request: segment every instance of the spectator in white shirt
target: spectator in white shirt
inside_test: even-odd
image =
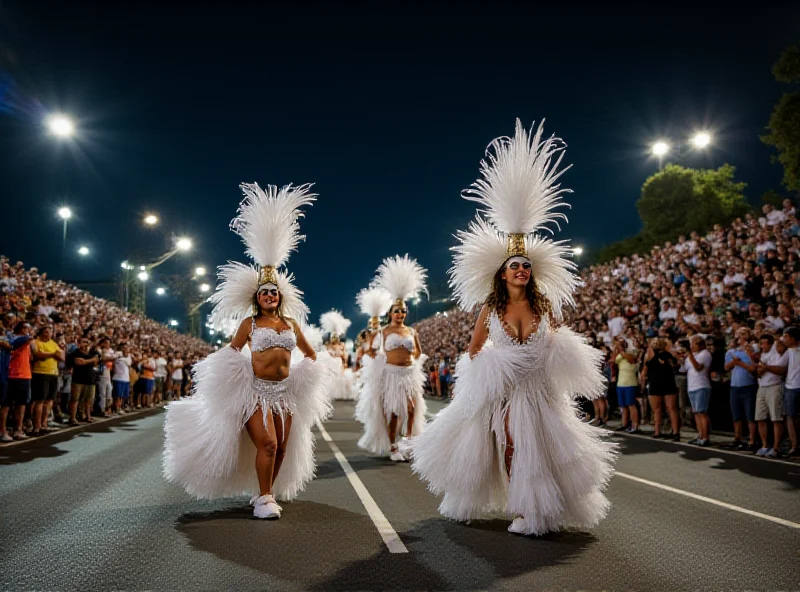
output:
[[[690,348],[687,352],[685,348],[681,354],[683,361],[681,370],[687,372],[687,390],[698,433],[698,438],[692,440],[688,443],[706,447],[710,445],[710,423],[708,412],[711,393],[711,383],[709,377],[709,372],[712,360],[711,354],[707,351],[705,340],[700,336],[695,335],[690,341]]]
[[[113,358],[112,391],[114,402],[115,411],[117,414],[124,413],[122,406],[128,402],[130,395],[130,371],[133,361],[127,344],[122,344],[119,351],[115,352]]]
[[[787,368],[783,402],[787,428],[791,444],[789,457],[798,455],[798,434],[800,430],[800,329],[793,326],[784,330],[782,339],[787,348],[786,354]]]
[[[764,333],[760,340],[761,353],[757,369],[759,387],[756,399],[755,419],[758,424],[758,428],[761,441],[761,448],[755,453],[759,456],[764,456],[774,458],[778,457],[783,434],[784,417],[783,402],[784,377],[787,366],[787,357],[785,352],[781,355],[772,335]],[[769,427],[768,421],[772,422],[774,439],[772,448],[767,447]]]
[[[623,332],[624,329],[627,322],[622,316],[619,308],[613,308],[611,314],[611,316],[608,320],[608,324],[609,334],[612,340]]]
[[[173,357],[168,366],[168,370],[170,373],[170,389],[171,397],[175,400],[180,399],[183,380],[183,360],[178,357]]]
[[[710,290],[712,295],[716,294],[721,295],[725,292],[725,285],[723,282],[723,276],[720,274],[714,274],[712,282],[710,286]]]
[[[729,288],[736,284],[744,285],[746,282],[746,277],[741,273],[737,271],[735,267],[729,266],[726,274],[723,279],[723,283],[725,287]]]
[[[776,210],[773,206],[769,204],[765,204],[762,209],[766,225],[770,227],[781,224],[787,219],[786,214],[781,210]]]
[[[155,378],[154,401],[155,404],[160,403],[165,394],[165,388],[168,375],[167,367],[168,363],[164,357],[163,353],[159,352],[155,360],[156,365],[156,369],[154,374]]]
[[[668,319],[677,319],[678,312],[677,308],[673,307],[671,302],[668,298],[661,301],[661,309],[659,313],[659,320],[664,321]]]

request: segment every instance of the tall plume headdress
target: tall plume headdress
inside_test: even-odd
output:
[[[525,257],[531,262],[533,277],[538,288],[549,300],[556,318],[560,320],[563,306],[574,304],[573,293],[580,281],[574,272],[577,266],[571,259],[572,250],[567,241],[554,241],[539,235],[540,231],[552,232],[546,225],[568,220],[564,214],[556,211],[560,207],[569,207],[562,199],[562,195],[572,191],[561,186],[558,180],[570,167],[559,169],[566,145],[561,139],[553,136],[543,140],[543,120],[534,134],[529,134],[517,118],[514,138],[500,136],[491,143],[480,166],[481,178],[461,194],[465,199],[477,202],[481,206],[468,228],[457,232],[458,245],[454,247],[454,265],[449,271],[450,285],[459,304],[463,309],[471,310],[484,303],[491,292],[494,274],[512,257]]]
[[[416,260],[406,254],[402,256],[398,255],[383,260],[377,271],[376,277],[370,287],[384,289],[390,296],[390,306],[403,303],[407,299],[414,298],[422,292],[428,294],[426,285],[427,275],[427,270],[420,266]]]
[[[392,304],[392,296],[385,290],[378,287],[371,287],[361,290],[357,295],[356,300],[361,312],[369,317],[369,323],[370,329],[378,329],[380,322],[380,318],[389,308]]]
[[[345,318],[338,310],[332,310],[331,311],[324,313],[320,316],[320,326],[322,327],[323,331],[330,334],[331,339],[334,335],[338,338],[343,337],[346,333],[351,324],[350,320]]]
[[[210,320],[213,325],[229,334],[235,331],[243,320],[254,313],[254,297],[260,287],[267,285],[277,287],[281,296],[280,315],[304,323],[309,310],[302,300],[302,292],[294,284],[294,276],[285,269],[289,256],[306,237],[299,233],[299,219],[305,215],[300,208],[313,203],[317,196],[310,192],[311,184],[296,186],[289,185],[279,188],[271,184],[262,189],[257,183],[240,185],[245,197],[241,202],[236,216],[229,227],[241,237],[247,248],[245,253],[254,261],[255,265],[231,262],[218,267],[218,284],[215,292],[208,300],[215,305]]]

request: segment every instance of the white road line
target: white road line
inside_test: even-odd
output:
[[[366,488],[343,454],[319,421],[317,421],[316,425],[339,463],[383,540],[391,553],[408,553],[407,549]]]
[[[795,529],[800,529],[800,524],[787,520],[758,512],[717,500],[658,483],[620,472],[616,472],[615,475],[637,482],[691,498],[762,519]]]

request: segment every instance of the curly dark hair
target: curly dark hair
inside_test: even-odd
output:
[[[495,311],[499,318],[502,320],[505,313],[509,295],[504,278],[504,273],[506,268],[504,263],[497,271],[493,277],[492,286],[492,291],[485,303],[488,308]],[[526,296],[533,312],[542,320],[546,315],[552,318],[553,314],[552,306],[550,302],[538,288],[533,273],[525,289]]]

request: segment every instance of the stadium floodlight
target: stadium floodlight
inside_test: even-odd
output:
[[[82,256],[86,256],[90,254],[90,250],[89,248],[85,246],[81,246],[80,248],[79,246],[78,253]]]
[[[158,287],[156,290],[156,294],[160,296],[163,296],[166,292],[165,288],[161,287]]]
[[[63,114],[52,114],[47,118],[46,123],[48,128],[52,134],[58,137],[65,138],[72,136],[75,131],[75,126],[72,120]]]
[[[67,220],[69,220],[72,216],[72,212],[70,208],[66,207],[62,207],[58,209],[58,214],[62,219]]]
[[[652,145],[652,153],[656,156],[661,157],[665,155],[669,152],[670,148],[669,144],[663,141],[659,141]]]
[[[206,268],[202,266],[198,266],[195,270],[195,274],[196,276],[201,277],[205,275],[206,273]]]
[[[175,245],[178,250],[183,251],[189,251],[192,247],[192,241],[188,238],[182,237],[177,240]]]
[[[211,287],[210,286],[210,285],[206,283],[202,283],[199,288],[201,292],[205,293],[209,291]]]
[[[137,276],[139,280],[143,281],[143,282],[148,280],[149,278],[149,274],[145,271],[141,271]]]
[[[174,319],[170,319],[169,322],[168,322],[171,327],[175,327],[178,326],[178,321]]]
[[[711,142],[711,137],[709,133],[705,132],[697,132],[691,139],[691,143],[697,148],[705,148],[709,146]]]
[[[157,216],[153,214],[149,214],[145,216],[143,220],[146,225],[152,226],[157,224],[159,220]]]
[[[583,248],[579,246],[573,249],[573,253],[577,256],[580,256],[583,252]]]

